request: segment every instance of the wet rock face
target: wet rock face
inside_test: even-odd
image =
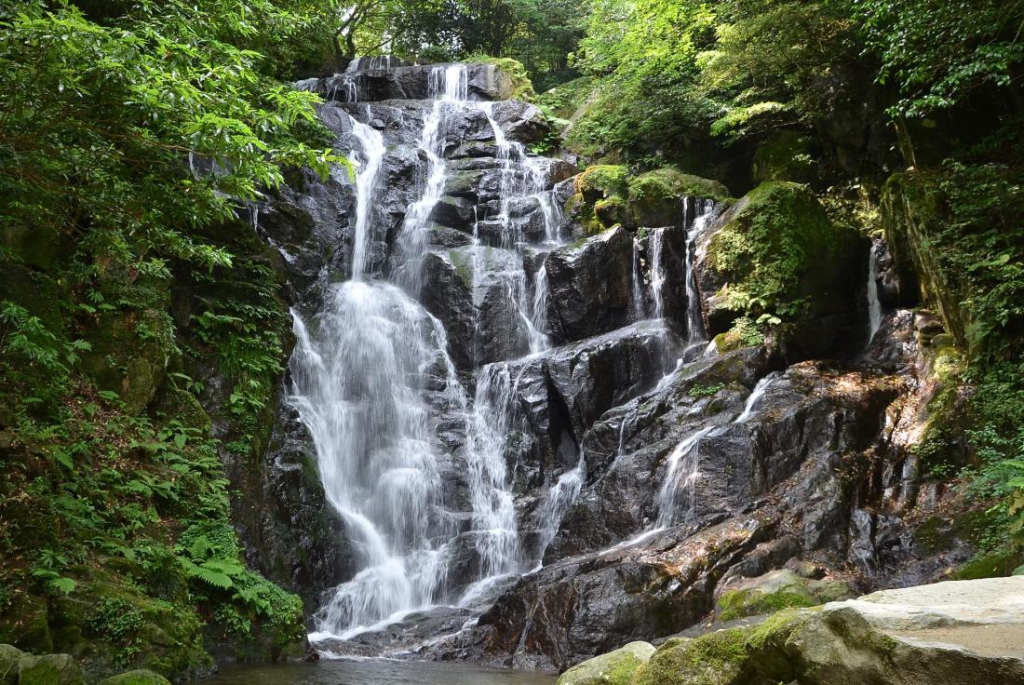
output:
[[[623,326],[629,321],[631,304],[631,286],[632,240],[624,228],[616,228],[579,243],[560,248],[551,253],[546,262],[550,293],[548,315],[554,335],[561,341],[571,341],[607,332]]]
[[[245,557],[269,578],[274,578],[300,595],[308,612],[312,613],[320,606],[324,592],[355,572],[356,557],[345,535],[344,524],[326,498],[317,470],[315,450],[308,432],[294,409],[285,404],[279,414],[260,468],[246,471],[238,477],[247,497],[236,502],[235,521],[246,522],[239,531],[247,549]]]

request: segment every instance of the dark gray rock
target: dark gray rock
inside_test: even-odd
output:
[[[553,335],[560,341],[576,340],[614,330],[628,323],[631,311],[632,285],[632,237],[622,227],[612,229],[587,240],[554,250],[549,256],[546,263],[550,294],[548,316]]]

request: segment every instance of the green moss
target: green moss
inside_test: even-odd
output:
[[[980,554],[956,570],[952,576],[952,580],[972,580],[988,578],[1006,577],[1011,575],[1017,566],[1024,562],[1024,553],[1016,549],[1003,549]]]
[[[528,102],[533,102],[538,98],[524,65],[517,60],[510,58],[499,58],[478,54],[468,57],[465,61],[472,63],[482,63],[495,65],[498,69],[509,77],[511,84],[511,89],[506,99],[517,100]]]
[[[818,604],[814,597],[805,592],[793,592],[783,591],[764,593],[748,590],[738,590],[724,593],[717,602],[716,613],[717,620],[724,622],[747,616],[770,614],[789,608],[807,608]]]
[[[80,666],[67,654],[50,654],[41,656],[24,656],[19,663],[19,685],[84,685],[84,679]]]
[[[155,672],[143,669],[137,669],[101,680],[97,685],[171,685],[168,680]]]
[[[599,199],[614,196],[626,198],[629,192],[629,176],[628,167],[621,165],[596,165],[588,168],[575,178],[575,190],[589,202],[593,202]]]
[[[731,198],[728,189],[719,182],[684,173],[672,167],[665,167],[639,175],[629,181],[629,197],[631,201],[647,201],[651,202],[670,199],[675,200],[685,197],[711,199],[721,202]]]
[[[656,651],[643,671],[637,674],[634,685],[727,685],[735,682],[744,668],[747,655],[745,641],[748,631],[742,628],[720,631],[702,636],[696,639],[683,642],[667,643]]]

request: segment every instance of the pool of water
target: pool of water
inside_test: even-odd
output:
[[[555,685],[555,675],[521,671],[484,669],[470,665],[372,659],[357,660],[325,660],[309,664],[224,667],[217,676],[206,682],[210,685]]]

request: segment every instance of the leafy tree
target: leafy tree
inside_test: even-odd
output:
[[[1017,0],[857,0],[854,4],[869,48],[879,55],[882,63],[878,78],[883,83],[891,83],[900,89],[901,98],[893,113],[911,116],[920,116],[955,105],[981,86],[992,84],[1005,90],[1019,112],[1024,110],[1024,98],[1021,94],[1021,64],[1024,59],[1024,2]]]

